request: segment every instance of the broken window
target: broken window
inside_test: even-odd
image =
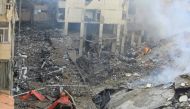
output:
[[[8,40],[8,29],[0,29],[0,43],[8,42],[9,38]]]
[[[58,14],[57,18],[58,16],[57,20],[60,21],[66,20],[65,19],[65,8],[59,8],[58,10]]]
[[[34,14],[47,13],[47,10],[43,9],[45,10],[41,9],[36,9],[34,12]]]
[[[88,22],[99,22],[100,21],[101,11],[99,10],[92,9],[88,9],[87,11],[86,9],[85,16],[85,21]]]

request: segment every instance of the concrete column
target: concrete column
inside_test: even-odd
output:
[[[64,27],[64,31],[65,35],[68,35],[68,22],[65,22]]]
[[[103,24],[100,24],[99,31],[99,40],[100,52],[102,51],[103,38]]]
[[[134,47],[135,45],[135,32],[132,32],[131,39],[131,46]]]
[[[79,52],[79,56],[82,56],[83,52],[83,48],[84,38],[85,33],[84,35],[85,30],[84,27],[85,29],[85,24],[83,23],[81,23],[80,28],[80,45]]]
[[[116,46],[117,50],[116,52],[119,53],[120,45],[120,38],[121,26],[119,23],[117,26],[117,35],[116,44],[117,48]]]
[[[111,52],[115,53],[116,51],[116,42],[114,42],[116,41],[112,42],[112,47]]]
[[[12,94],[12,90],[11,89],[13,88],[13,73],[11,68],[12,68],[11,64],[12,65],[11,63],[13,58],[12,51],[13,53],[13,47],[12,49],[13,46],[12,45],[11,32],[12,34],[11,21],[9,21],[8,30],[8,36],[4,36],[7,37],[8,37],[8,42],[11,43],[11,58],[9,62],[8,63],[9,68],[8,66],[9,70],[8,68],[9,72],[8,70],[9,74],[8,73],[9,78],[9,88],[11,91],[10,90],[10,94]]]
[[[139,36],[138,38],[138,42],[137,46],[140,47],[141,46],[142,36]]]
[[[117,27],[116,26],[118,25],[114,25],[113,30],[113,34],[116,35],[117,33]]]
[[[144,31],[142,29],[141,34],[138,38],[138,47],[140,47],[141,46],[142,38],[144,35]]]
[[[68,21],[68,15],[69,15],[69,8],[66,3],[66,8],[65,8],[65,23],[64,23],[64,33],[65,33],[65,35],[68,35],[68,23],[70,22]],[[67,2],[66,2],[67,3]]]
[[[121,45],[121,54],[124,54],[125,46],[125,45],[127,34],[128,28],[127,30],[127,25],[124,25],[124,29],[123,34]]]
[[[11,30],[11,21],[9,21],[8,32],[8,42],[9,42],[13,41],[11,39],[12,28]]]

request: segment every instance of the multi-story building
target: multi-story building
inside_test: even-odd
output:
[[[82,55],[84,48],[84,39],[85,41],[94,42],[98,42],[98,43],[100,47],[100,51],[105,48],[108,47],[113,52],[119,52],[123,53],[125,41],[125,38],[127,34],[126,29],[126,25],[128,10],[128,0],[58,0],[58,5],[57,22],[61,22],[64,23],[64,31],[65,35],[69,35],[75,32],[81,34],[78,34],[79,38],[79,55]],[[105,44],[110,43],[110,45],[105,46],[107,45]],[[71,30],[73,29],[74,31]]]
[[[13,74],[11,69],[12,65],[12,61],[14,53],[14,30],[15,22],[18,18],[16,11],[16,1],[14,0],[0,0],[0,76],[0,90],[3,90],[8,89],[8,90],[12,88],[12,84],[13,80],[12,81]]]

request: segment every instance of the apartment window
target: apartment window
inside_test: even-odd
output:
[[[85,21],[88,22],[99,22],[100,20],[101,15],[101,11],[100,10],[92,9],[87,9],[85,12]]]
[[[8,42],[9,38],[8,40],[8,29],[0,29],[0,43],[4,43]]]
[[[8,3],[7,2],[6,9],[10,10],[11,9],[11,5],[12,4]]]
[[[59,8],[58,11],[58,19],[63,20],[65,20],[65,8]]]

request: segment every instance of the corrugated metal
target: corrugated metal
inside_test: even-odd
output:
[[[6,10],[6,5],[5,0],[0,0],[0,15],[5,14]]]

